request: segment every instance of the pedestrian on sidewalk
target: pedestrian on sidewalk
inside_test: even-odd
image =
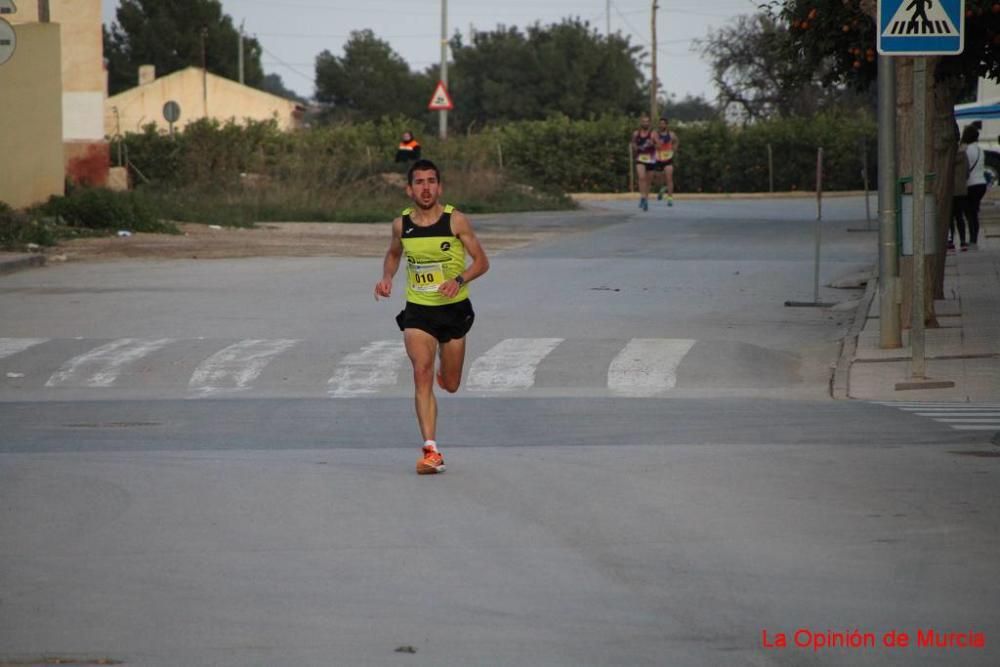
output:
[[[966,235],[966,225],[964,215],[967,196],[967,183],[970,171],[968,158],[965,144],[960,143],[955,156],[953,174],[953,190],[952,219],[950,223],[947,249],[952,252],[955,248],[955,233],[957,228],[961,249],[964,252],[968,250]]]
[[[968,222],[969,230],[969,247],[974,250],[978,248],[978,239],[980,228],[979,214],[981,201],[986,191],[987,185],[985,175],[985,154],[982,148],[978,145],[979,131],[975,126],[970,125],[965,128],[962,135],[962,143],[966,145],[966,152],[970,166],[967,182],[967,192],[965,204],[965,216]]]

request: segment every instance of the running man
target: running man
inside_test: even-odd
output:
[[[436,442],[437,404],[433,388],[435,380],[442,389],[454,394],[460,386],[465,354],[465,337],[472,326],[475,317],[469,297],[467,284],[485,273],[489,267],[489,261],[466,216],[450,205],[442,205],[439,200],[442,190],[439,171],[432,161],[422,159],[415,162],[408,171],[406,192],[414,204],[393,221],[391,240],[383,262],[383,277],[375,286],[375,299],[391,296],[393,280],[404,253],[407,261],[406,306],[395,319],[403,333],[405,348],[413,367],[417,423],[424,441],[422,455],[416,466],[418,474],[444,473],[445,464]],[[435,357],[440,358],[440,366],[435,374]],[[466,267],[466,254],[472,258],[472,263]]]
[[[639,208],[648,212],[648,199],[652,172],[656,165],[657,136],[650,128],[650,115],[643,113],[640,117],[640,127],[632,134],[632,144],[635,154],[636,166],[640,195]]]
[[[660,117],[657,132],[657,147],[656,151],[657,161],[655,169],[656,173],[663,173],[666,185],[659,188],[657,200],[662,200],[665,188],[667,193],[667,206],[673,206],[673,195],[674,191],[673,176],[673,159],[679,144],[677,134],[670,131],[667,117]]]

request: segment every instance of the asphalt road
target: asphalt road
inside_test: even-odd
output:
[[[492,271],[472,288],[478,319],[470,339],[464,390],[441,400],[440,437],[450,471],[429,479],[412,473],[418,451],[408,375],[391,319],[400,305],[371,299],[380,263],[353,259],[279,259],[71,264],[0,277],[0,663],[113,660],[136,665],[990,665],[1000,663],[998,458],[986,435],[891,405],[829,399],[829,379],[851,312],[784,308],[785,299],[811,299],[815,204],[807,200],[685,202],[640,215],[632,202],[604,204],[599,212],[484,217],[478,224],[586,227],[538,245],[494,255]],[[863,202],[848,197],[824,203],[823,283],[873,264],[875,235],[846,231],[863,225]],[[874,647],[797,647],[795,639],[851,637],[875,636]],[[906,648],[884,646],[884,634],[895,630],[913,636]],[[948,636],[949,646],[916,646],[931,631]],[[859,294],[823,288],[820,299],[843,302]]]

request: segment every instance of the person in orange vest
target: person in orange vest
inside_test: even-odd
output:
[[[406,162],[419,160],[421,157],[421,146],[410,131],[403,132],[403,134],[395,156],[395,162]]]

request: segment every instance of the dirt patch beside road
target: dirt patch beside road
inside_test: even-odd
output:
[[[111,237],[80,239],[65,242],[47,252],[51,259],[64,255],[67,261],[94,261],[141,258],[156,259],[210,259],[252,257],[304,257],[327,256],[382,257],[388,246],[391,225],[385,223],[261,223],[254,229],[230,228],[214,229],[204,224],[179,224],[182,235],[137,233],[127,237]],[[494,229],[477,229],[477,233],[485,248],[490,252],[529,245],[561,232],[555,228],[502,230]]]

